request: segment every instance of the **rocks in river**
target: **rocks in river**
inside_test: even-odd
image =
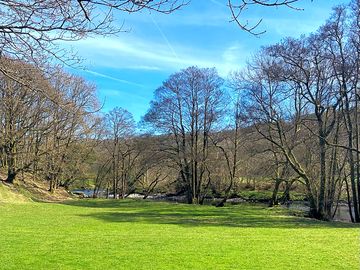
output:
[[[233,203],[235,204],[238,203],[242,203],[247,201],[241,198],[230,198],[232,199],[227,199],[228,204],[229,203]]]
[[[141,199],[145,196],[143,194],[133,193],[129,195],[128,194],[127,198],[137,199]]]

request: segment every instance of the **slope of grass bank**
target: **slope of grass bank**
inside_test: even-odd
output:
[[[54,203],[0,204],[0,226],[1,230],[0,245],[0,269],[359,269],[360,233],[359,227],[344,223],[331,223],[290,216],[284,210],[278,209],[272,210],[258,206],[242,205],[220,208],[209,206],[196,206],[158,202],[134,201],[74,200],[62,204]]]
[[[3,185],[0,181],[0,203],[21,203],[28,202],[31,200],[16,190],[13,186],[4,184]],[[1,216],[1,212],[0,214]]]
[[[52,202],[59,202],[73,198],[65,189],[61,187],[53,192],[49,192],[49,182],[34,178],[31,174],[24,174],[22,179],[18,179],[12,184],[8,184],[3,180],[6,178],[3,173],[0,172],[0,203],[14,203],[35,201]]]

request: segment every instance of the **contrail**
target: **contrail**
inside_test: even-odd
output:
[[[165,35],[164,33],[158,24],[152,16],[150,12],[149,14],[151,19],[154,24],[158,30],[165,41],[168,47],[172,53],[175,58],[176,58],[179,63],[180,61],[180,59],[175,51],[173,47],[170,43],[168,39]]]
[[[210,0],[211,2],[219,6],[223,7],[227,7],[228,6],[216,0]]]
[[[90,74],[101,77],[116,81],[126,84],[140,87],[144,88],[144,85],[133,82],[126,80],[116,78],[105,74],[89,70],[85,70],[85,68],[83,71]]]

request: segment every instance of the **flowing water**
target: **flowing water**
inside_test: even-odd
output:
[[[339,203],[334,216],[334,220],[339,221],[344,221],[351,222],[350,214],[349,213],[349,209],[348,205],[343,203]],[[300,210],[306,212],[304,213],[308,213],[310,211],[310,207],[304,202],[300,201],[295,201],[283,207],[286,207],[293,210]],[[335,211],[335,206],[333,210]]]

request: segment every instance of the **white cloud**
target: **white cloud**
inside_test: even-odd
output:
[[[176,44],[171,44],[171,49],[169,43],[165,42],[157,42],[139,39],[131,39],[99,38],[97,39],[90,39],[78,42],[77,46],[82,53],[91,54],[91,58],[98,66],[121,69],[134,69],[164,71],[174,71],[194,65],[201,67],[216,67],[221,75],[226,76],[229,71],[237,69],[244,64],[248,52],[238,45],[230,45],[227,49],[220,46],[215,50],[208,50],[191,47],[180,46]]]
[[[240,45],[238,44],[234,44],[236,45],[232,45],[225,49],[222,55],[223,58],[226,63],[234,63],[232,64],[239,63],[242,59],[241,60],[241,55],[242,51],[244,51]]]

